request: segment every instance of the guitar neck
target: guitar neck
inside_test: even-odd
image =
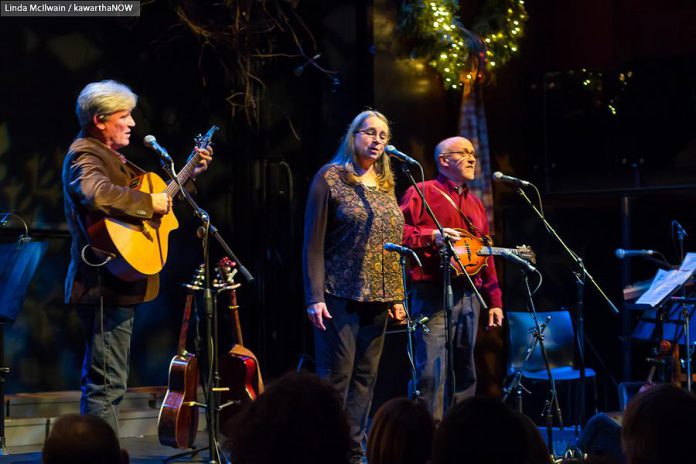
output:
[[[235,290],[231,290],[230,297],[230,306],[233,313],[236,334],[237,338],[237,342],[240,346],[244,346],[243,336],[240,321],[237,301],[236,294]]]
[[[164,192],[168,194],[171,197],[175,197],[179,192],[179,185],[184,185],[190,178],[196,165],[197,165],[201,158],[197,151],[193,154],[185,166],[179,171],[176,177],[179,182],[173,182],[169,183]]]
[[[193,298],[193,295],[190,291],[187,295],[186,300],[182,323],[180,333],[178,345],[178,354],[182,356],[186,353],[186,343],[188,331],[191,310]]]

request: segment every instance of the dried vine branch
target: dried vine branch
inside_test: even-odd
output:
[[[276,0],[226,0],[220,1],[176,0],[173,6],[180,25],[200,42],[199,67],[203,84],[208,83],[202,65],[206,56],[213,56],[224,71],[230,89],[226,100],[231,107],[233,115],[243,111],[249,125],[253,128],[258,127],[259,117],[259,101],[265,88],[262,72],[263,65],[267,60],[301,58],[308,60],[316,54],[317,46],[314,36],[297,12],[298,1]],[[317,66],[324,73],[332,72]],[[308,54],[304,53],[305,48],[312,51]]]

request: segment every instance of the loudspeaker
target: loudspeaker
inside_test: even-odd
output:
[[[622,412],[609,412],[597,414],[588,421],[584,428],[578,445],[581,450],[589,455],[606,456],[610,457],[617,463],[625,464],[626,460],[621,448],[621,442]]]

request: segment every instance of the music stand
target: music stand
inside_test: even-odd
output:
[[[676,344],[684,345],[687,342],[683,328],[683,318],[681,310],[681,305],[678,303],[672,303],[669,308],[661,309],[648,309],[644,311],[632,333],[632,338],[639,341],[654,342],[662,339],[668,340]],[[691,313],[690,336],[690,344],[696,343],[696,315],[693,303],[686,306]],[[665,310],[663,318],[661,320],[658,311]],[[659,322],[662,322],[662,328],[657,327]],[[662,331],[662,336],[657,332]]]
[[[0,245],[0,455],[8,454],[6,449],[5,428],[5,411],[4,384],[10,368],[5,367],[4,354],[4,328],[6,323],[14,323],[20,311],[29,285],[39,264],[47,249],[47,242],[26,242],[27,236],[17,242],[7,243]]]

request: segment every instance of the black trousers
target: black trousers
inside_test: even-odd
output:
[[[368,416],[372,400],[381,355],[384,343],[384,335],[386,327],[388,304],[379,302],[373,303],[363,303],[336,297],[326,294],[325,299],[328,311],[333,318],[324,321],[326,331],[314,329],[316,369],[318,375],[327,380],[339,391],[343,398],[351,429],[351,433],[354,443],[353,462],[360,462],[364,453],[364,441]]]

